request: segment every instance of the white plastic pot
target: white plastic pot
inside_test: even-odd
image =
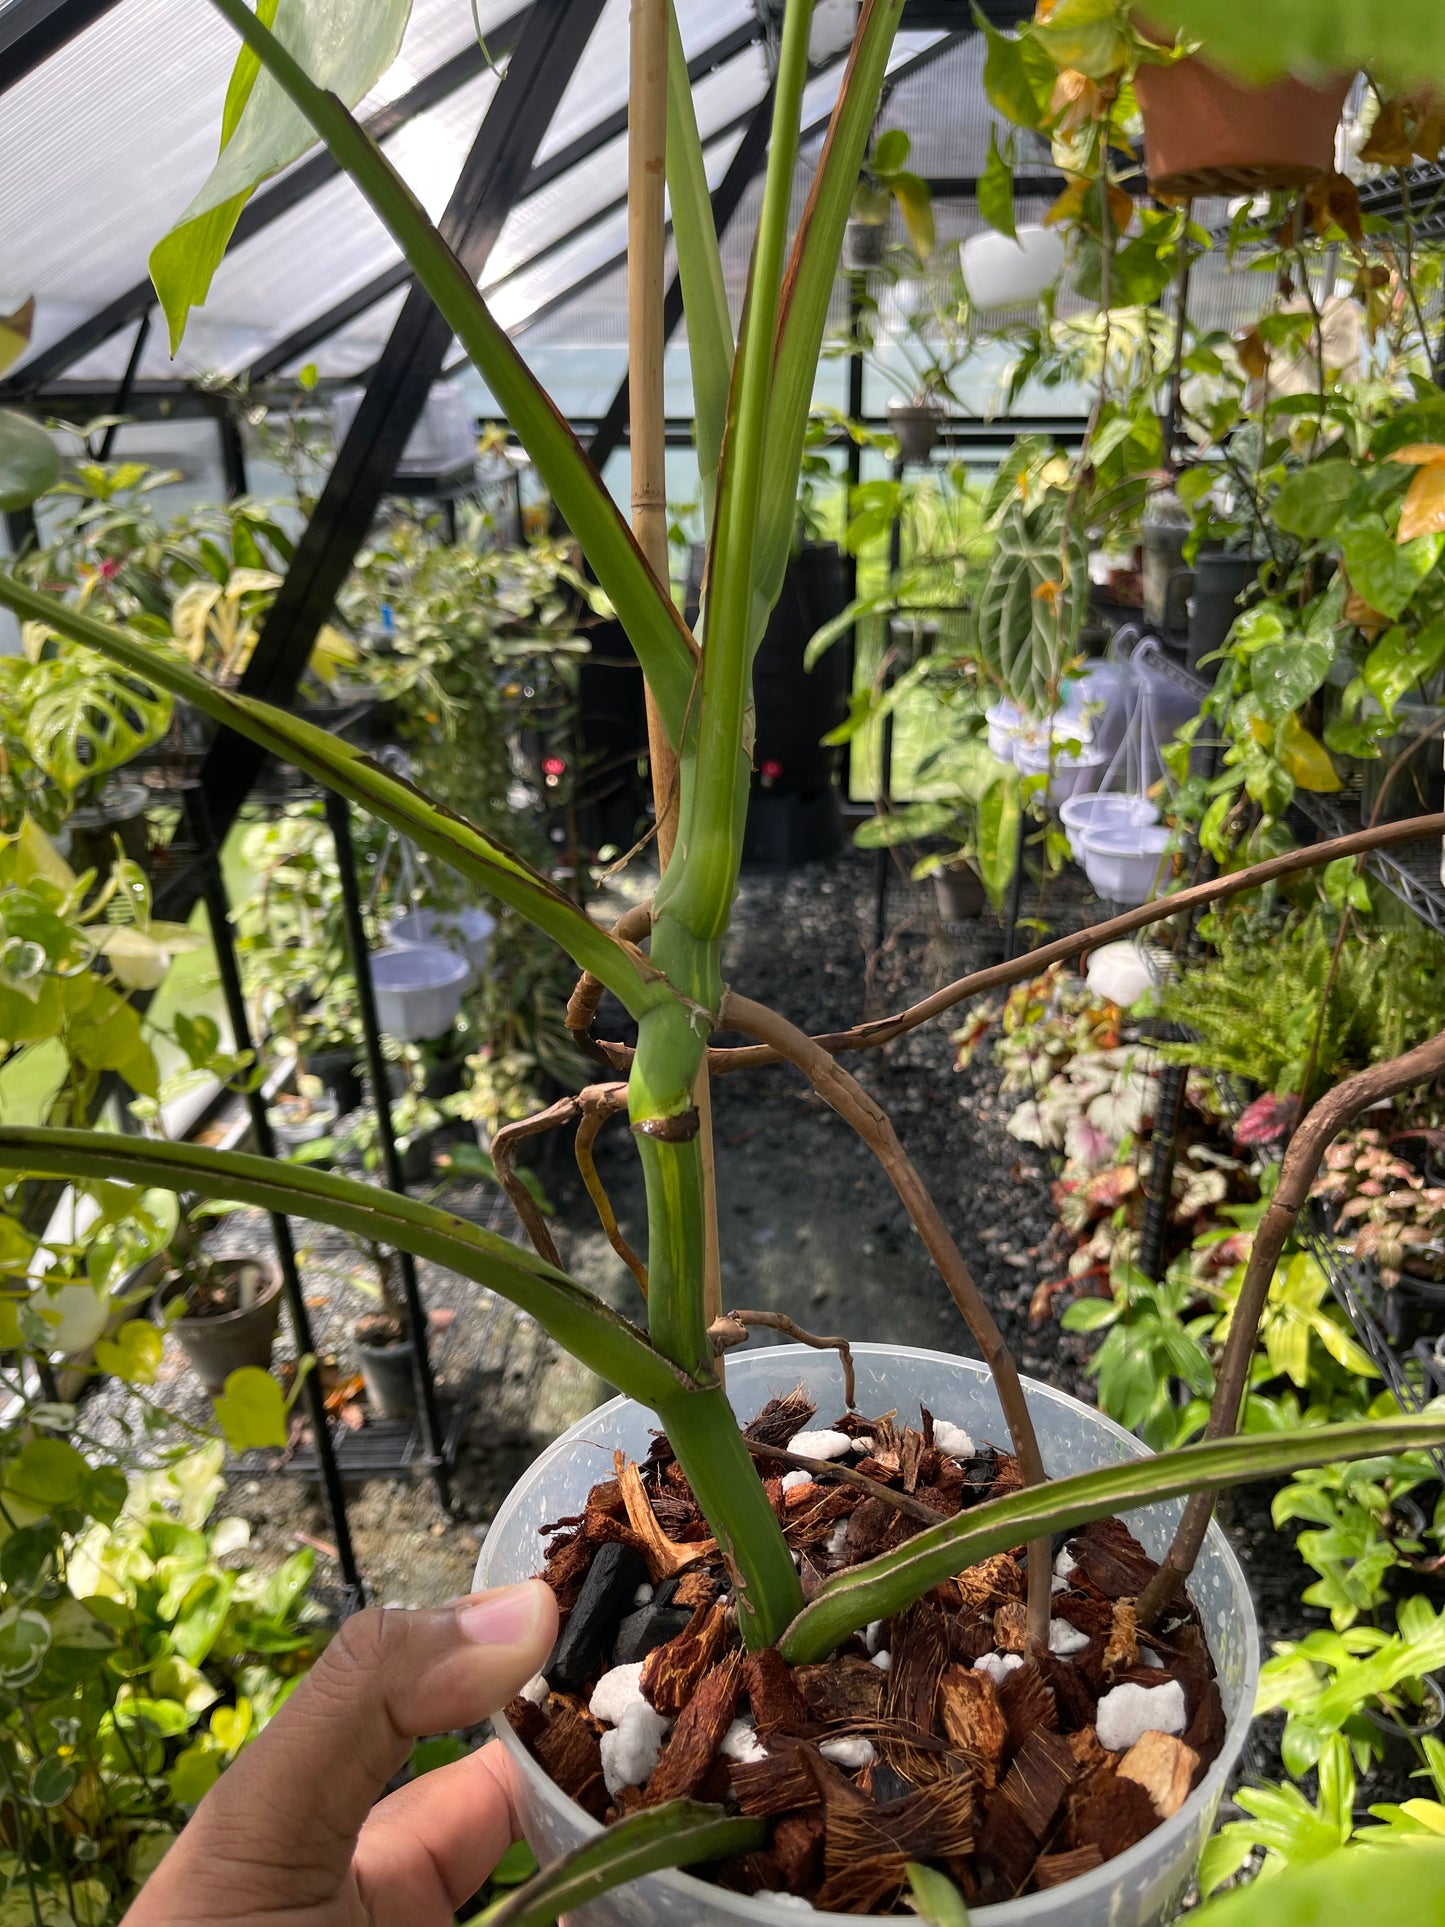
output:
[[[1058,276],[1065,262],[1063,237],[1054,229],[1035,226],[1018,228],[1017,240],[993,231],[982,232],[962,242],[960,254],[962,273],[970,299],[977,310],[994,310],[1033,305]]]
[[[975,1927],[1150,1927],[1166,1916],[1191,1879],[1225,1785],[1247,1735],[1258,1677],[1259,1651],[1254,1611],[1244,1574],[1218,1525],[1212,1524],[1190,1585],[1216,1667],[1228,1727],[1221,1754],[1180,1810],[1129,1851],[1062,1887],[970,1913]],[[595,1410],[544,1451],[515,1486],[488,1530],[473,1580],[478,1590],[534,1576],[543,1563],[541,1525],[582,1511],[591,1486],[611,1473],[613,1449],[644,1459],[657,1421],[648,1409],[619,1397]],[[853,1346],[859,1409],[915,1418],[920,1402],[983,1441],[1007,1441],[1007,1431],[989,1373],[979,1362],[911,1348],[863,1344]],[[796,1927],[797,1909],[728,1892],[692,1875],[651,1874],[568,1914],[569,1927]],[[1146,1447],[1096,1410],[1027,1378],[1023,1383],[1048,1471],[1055,1477],[1149,1454]],[[838,1360],[790,1345],[734,1354],[728,1360],[727,1391],[740,1420],[750,1419],[768,1399],[802,1385],[818,1402],[820,1419],[829,1420],[844,1410]],[[560,1792],[499,1714],[493,1723],[512,1760],[519,1815],[526,1840],[544,1864],[598,1833],[598,1823]],[[1130,1515],[1129,1526],[1156,1558],[1167,1549],[1182,1507],[1169,1501]],[[860,1915],[812,1914],[809,1919],[857,1925]]]
[[[1145,795],[1113,790],[1099,790],[1072,797],[1063,803],[1060,810],[1061,820],[1077,852],[1081,852],[1081,838],[1096,828],[1123,826],[1141,828],[1158,823],[1159,811],[1153,801]]]
[[[380,1028],[401,1041],[424,1041],[444,1034],[456,1020],[472,969],[468,959],[456,951],[437,944],[417,944],[384,949],[373,954],[371,964]]]
[[[1147,901],[1154,895],[1163,854],[1171,836],[1167,827],[1104,822],[1080,834],[1083,866],[1091,886],[1100,897],[1124,906],[1135,906]]]
[[[455,911],[435,911],[420,909],[395,918],[387,931],[392,944],[404,946],[443,946],[465,956],[470,967],[469,988],[479,980],[485,969],[496,924],[488,912],[475,905]]]
[[[1047,797],[1051,806],[1059,807],[1071,799],[1090,790],[1101,778],[1106,759],[1104,751],[1088,746],[1074,754],[1044,739],[1020,739],[1015,746],[1014,763],[1022,776],[1032,776],[1048,773]]]

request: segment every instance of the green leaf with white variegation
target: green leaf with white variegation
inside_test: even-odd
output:
[[[550,1927],[561,1916],[646,1873],[694,1865],[745,1852],[764,1843],[768,1827],[760,1820],[727,1815],[722,1808],[685,1799],[637,1812],[598,1833],[478,1916],[478,1927]]]
[[[179,349],[190,308],[203,304],[241,212],[257,186],[305,153],[316,141],[316,132],[276,80],[262,70],[256,53],[246,45],[239,54],[224,107],[218,159],[202,188],[150,256],[151,275],[168,322],[172,355]],[[411,0],[258,0],[257,17],[296,58],[313,82],[352,107],[370,91],[396,58],[410,12]]]

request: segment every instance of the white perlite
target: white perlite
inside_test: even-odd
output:
[[[891,1652],[885,1648],[871,1656],[871,1663],[876,1667],[885,1672],[891,1670]]]
[[[635,1608],[641,1608],[652,1602],[654,1590],[650,1584],[644,1582],[637,1587],[632,1601]]]
[[[1134,1746],[1145,1732],[1155,1731],[1174,1736],[1182,1734],[1187,1723],[1183,1689],[1179,1682],[1172,1679],[1157,1687],[1146,1687],[1132,1682],[1116,1686],[1099,1699],[1096,1714],[1096,1732],[1100,1745],[1110,1751],[1122,1751]]]
[[[805,1897],[785,1892],[766,1890],[758,1890],[754,1897],[760,1900],[766,1898],[774,1907],[800,1911],[815,1911],[810,1901]]]
[[[619,1725],[629,1707],[635,1704],[647,1704],[640,1689],[640,1677],[645,1661],[615,1666],[600,1677],[589,1702],[589,1710],[594,1717],[614,1726]]]
[[[827,1460],[842,1458],[850,1452],[852,1442],[847,1435],[831,1430],[819,1430],[798,1432],[790,1442],[788,1449],[801,1456]]]
[[[1069,1590],[1071,1582],[1067,1579],[1054,1575],[1051,1580],[1051,1593],[1055,1595],[1061,1592]]]
[[[826,1544],[826,1553],[833,1558],[842,1558],[847,1551],[847,1519],[838,1522],[834,1527]]]
[[[1007,1675],[1023,1666],[1024,1662],[1022,1655],[993,1653],[984,1655],[974,1661],[973,1669],[987,1674],[997,1686],[1001,1686]]]
[[[768,1758],[767,1750],[758,1737],[754,1723],[746,1717],[739,1717],[732,1721],[720,1744],[719,1753],[725,1758],[740,1763],[753,1763]]]
[[[800,1468],[795,1468],[786,1472],[781,1481],[782,1490],[787,1491],[812,1482],[812,1474]]]
[[[863,1435],[854,1438],[851,1443],[851,1449],[854,1454],[861,1457],[868,1456],[875,1448],[875,1438],[871,1435]]]
[[[864,1641],[870,1655],[874,1654],[879,1648],[879,1640],[884,1622],[881,1618],[867,1624],[864,1634]]]
[[[1079,1630],[1067,1621],[1059,1618],[1051,1618],[1049,1624],[1049,1652],[1057,1656],[1068,1656],[1085,1650],[1090,1643],[1089,1636]]]
[[[550,1691],[549,1684],[544,1676],[538,1673],[523,1686],[519,1696],[538,1706],[546,1705]]]
[[[671,1722],[640,1698],[627,1707],[618,1726],[601,1736],[600,1750],[604,1779],[608,1792],[614,1796],[624,1787],[644,1784],[658,1763],[662,1743]]]
[[[960,1460],[971,1459],[975,1454],[975,1446],[970,1434],[962,1428],[949,1421],[935,1418],[933,1425],[934,1446],[942,1453]]]
[[[869,1740],[861,1737],[843,1737],[821,1742],[818,1749],[821,1755],[835,1764],[850,1770],[859,1770],[872,1764],[877,1757],[875,1748]]]
[[[1064,1547],[1060,1551],[1055,1559],[1053,1571],[1057,1577],[1067,1580],[1077,1567],[1077,1562],[1068,1548]]]

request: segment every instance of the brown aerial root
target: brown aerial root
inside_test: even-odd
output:
[[[633,1273],[646,1296],[647,1278],[645,1267],[621,1235],[612,1207],[593,1163],[592,1148],[604,1123],[627,1108],[626,1085],[614,1083],[591,1085],[575,1096],[562,1099],[536,1115],[505,1126],[494,1135],[490,1153],[499,1181],[539,1256],[560,1269],[560,1258],[543,1212],[516,1170],[517,1153],[523,1142],[578,1122],[575,1148],[578,1166],[608,1240]]]
[[[1044,1483],[1046,1476],[1036,1436],[1013,1359],[997,1325],[922,1178],[904,1150],[889,1117],[826,1048],[768,1007],[728,992],[723,999],[720,1023],[761,1040],[804,1074],[820,1097],[859,1133],[884,1168],[989,1367],[1026,1484]],[[1043,1648],[1047,1646],[1052,1570],[1052,1544],[1046,1538],[1029,1546],[1029,1636]]]
[[[1066,936],[951,983],[900,1013],[863,1023],[845,1031],[816,1036],[810,1040],[831,1054],[881,1047],[968,1000],[1026,980],[1053,966],[1157,923],[1343,858],[1361,856],[1403,843],[1445,835],[1445,812],[1389,823],[1298,849],[1151,901],[1087,929]],[[766,1043],[709,1049],[708,1070],[715,1076],[782,1062],[782,1053]],[[616,1074],[626,1076],[634,1054],[628,1045],[589,1039],[585,1047]]]
[[[760,1327],[777,1330],[801,1344],[819,1350],[837,1350],[843,1371],[846,1405],[851,1412],[855,1407],[855,1371],[850,1346],[846,1338],[839,1336],[821,1336],[808,1332],[784,1313],[750,1310],[733,1310],[722,1315],[710,1325],[708,1335],[715,1354],[747,1343],[749,1328]]]
[[[1204,1439],[1231,1435],[1237,1428],[1260,1323],[1281,1253],[1298,1220],[1324,1155],[1333,1139],[1363,1112],[1445,1072],[1445,1036],[1445,1032],[1393,1060],[1378,1064],[1342,1082],[1316,1102],[1299,1123],[1282,1163],[1274,1194],[1255,1236],[1227,1338]],[[1135,1615],[1141,1632],[1151,1628],[1189,1577],[1203,1543],[1214,1507],[1214,1495],[1198,1494],[1189,1499],[1166,1557],[1140,1594]]]
[[[611,1064],[605,1048],[591,1038],[590,1031],[603,995],[604,985],[591,972],[583,971],[569,999],[564,1020],[565,1026],[580,1049],[596,1062]],[[649,935],[652,915],[650,902],[633,906],[618,919],[612,928],[612,935],[634,944]]]
[[[852,1486],[869,1496],[881,1500],[901,1513],[926,1526],[933,1526],[942,1522],[945,1514],[908,1494],[834,1460],[821,1460],[744,1436],[744,1442],[750,1455],[785,1468],[803,1470],[809,1473],[815,1482],[834,1481]]]
[[[574,1141],[574,1154],[578,1168],[609,1243],[633,1274],[644,1297],[648,1294],[648,1274],[645,1265],[620,1232],[610,1199],[597,1173],[593,1157],[593,1145],[603,1125],[625,1105],[625,1095],[622,1103],[588,1106],[583,1102],[583,1114],[578,1124]],[[593,1086],[592,1091],[611,1092],[622,1088],[614,1086]]]

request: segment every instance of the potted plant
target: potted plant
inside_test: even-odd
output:
[[[973,739],[935,752],[920,764],[919,781],[938,793],[930,799],[879,812],[855,830],[854,843],[864,849],[890,849],[906,844],[944,844],[920,856],[911,867],[913,878],[932,877],[940,917],[946,922],[970,921],[982,912],[986,898],[1001,904],[1014,870],[1020,805],[1018,780],[1011,768],[992,755],[983,740]]]
[[[1010,76],[1007,86],[985,79],[993,104],[1017,125],[1054,136],[1056,157],[1074,160],[1094,129],[1109,129],[1111,139],[1121,140],[1129,111],[1135,103],[1143,120],[1149,186],[1156,195],[1242,194],[1305,184],[1334,167],[1334,139],[1353,69],[1315,87],[1288,75],[1263,87],[1250,86],[1216,67],[1186,41],[1177,47],[1153,21],[1148,6],[1122,0],[1111,8],[1074,9],[1040,5],[1018,35],[1029,51],[998,63],[994,72]],[[1006,38],[988,28],[991,41]]]
[[[1056,1529],[1083,1543],[1085,1530],[1121,1510],[1185,1492],[1197,1495],[1167,1549],[1169,1514],[1137,1522],[1154,1550],[1131,1551],[1135,1541],[1103,1527],[1126,1594],[1138,1591],[1137,1631],[1158,1625],[1166,1660],[1190,1675],[1199,1728],[1188,1729],[1180,1679],[1123,1682],[1151,1693],[1146,1711],[1174,1728],[1157,1799],[1124,1793],[1138,1838],[1039,1902],[1039,1916],[1132,1923],[1157,1915],[1186,1882],[1251,1701],[1253,1620],[1221,1539],[1207,1535],[1209,1496],[1220,1484],[1367,1452],[1415,1448],[1445,1437],[1434,1416],[1232,1439],[1277,1231],[1283,1238],[1323,1147],[1307,1118],[1237,1303],[1209,1444],[1146,1460],[1101,1418],[1041,1387],[1025,1389],[956,1246],[880,1107],[848,1073],[839,1044],[830,1046],[721,983],[721,943],[739,866],[748,779],[748,666],[761,615],[777,596],[789,551],[806,414],[851,195],[875,112],[902,0],[864,12],[784,299],[785,246],[807,59],[808,7],[789,4],[778,62],[775,120],[745,327],[733,370],[703,344],[703,330],[689,330],[700,363],[695,387],[710,446],[725,447],[715,497],[705,647],[700,650],[566,428],[379,149],[366,140],[335,96],[303,70],[242,0],[218,0],[221,11],[305,113],[325,130],[474,359],[510,420],[528,438],[560,510],[586,547],[642,661],[663,735],[683,761],[682,822],[654,901],[614,934],[467,820],[282,712],[243,702],[143,639],[68,609],[53,612],[63,631],[152,674],[225,724],[261,737],[537,924],[585,971],[569,1021],[616,1073],[626,1066],[625,1100],[615,1081],[584,1094],[593,1117],[625,1101],[649,1193],[647,1332],[569,1280],[550,1257],[535,1256],[417,1201],[306,1167],[256,1164],[202,1147],[170,1147],[110,1135],[0,1126],[0,1165],[69,1175],[103,1171],[287,1208],[449,1265],[523,1306],[626,1396],[593,1420],[593,1429],[624,1456],[598,1490],[595,1449],[584,1459],[575,1439],[546,1454],[511,1514],[510,1540],[534,1570],[554,1498],[582,1499],[627,1533],[619,1554],[584,1532],[572,1577],[580,1585],[597,1569],[615,1610],[634,1597],[628,1562],[640,1542],[671,1574],[710,1561],[708,1605],[697,1605],[709,1630],[684,1670],[677,1649],[660,1663],[676,1688],[699,1687],[673,1731],[668,1781],[689,1794],[704,1777],[735,1713],[745,1665],[765,1709],[767,1680],[801,1693],[798,1670],[859,1661],[876,1693],[883,1670],[866,1652],[874,1623],[993,1601],[977,1563],[1027,1543],[1027,1572],[1015,1555],[1002,1583],[1010,1610],[986,1622],[988,1641],[1020,1640],[1019,1666],[989,1648],[1003,1678],[1028,1669],[1042,1676],[1050,1652]],[[874,1485],[897,1494],[869,1516],[885,1541],[901,1514],[904,1452],[924,1483],[953,1497],[921,1531],[853,1565],[829,1552],[810,1600],[786,1533],[787,1516],[755,1466],[765,1430],[745,1437],[715,1368],[719,1348],[730,1347],[750,1328],[709,1305],[706,1163],[712,1142],[696,1097],[713,1030],[740,1032],[769,1059],[791,1061],[862,1132],[915,1221],[989,1363],[869,1353],[852,1385],[833,1361],[785,1357],[781,1391],[818,1372],[825,1413],[854,1428],[838,1436],[872,1440]],[[761,1817],[668,1798],[666,1783],[653,1789],[648,1866],[774,1851]],[[557,1785],[543,1792],[541,1768],[525,1770],[529,1823],[538,1847],[584,1841],[601,1868],[593,1891],[634,1872],[633,1829],[591,1840],[597,1820]],[[789,1917],[769,1901],[738,1903],[686,1875],[652,1873],[628,1915],[655,1899],[681,1917]],[[945,1832],[909,1831],[924,1857],[962,1857],[973,1814],[973,1773],[936,1775],[925,1809],[941,1803]],[[1060,1801],[1075,1784],[1096,1794],[1116,1775],[1109,1762],[1041,1739]],[[635,1782],[639,1741],[661,1738],[647,1693],[612,1701],[615,1732],[639,1705],[625,1763],[611,1750],[617,1794]],[[824,1762],[847,1782],[826,1784],[863,1829],[863,1845],[876,1840],[873,1793],[847,1775],[867,1771],[857,1748]],[[681,230],[707,232],[701,166],[678,167],[673,206]],[[602,990],[611,991],[637,1026],[637,1046],[616,1046],[591,1035]],[[667,1457],[678,1465],[671,1518],[686,1517],[694,1537],[673,1540],[656,1511]],[[1401,1089],[1435,1073],[1440,1041],[1388,1066]],[[728,1375],[756,1426],[767,1357]],[[882,1883],[870,1872],[869,1898],[891,1900],[909,1876],[892,1837]],[[42,595],[0,573],[0,600],[30,616],[48,607]],[[961,1720],[995,1705],[988,1686],[955,1681]],[[1259,868],[1229,874],[1203,887],[1206,898],[1250,888]],[[593,1690],[602,1654],[579,1654],[572,1677]],[[352,94],[373,83],[348,42],[345,61]],[[696,130],[678,113],[674,139],[700,164]],[[1013,1801],[1036,1784],[1037,1747],[1014,1780]],[[163,277],[162,299],[182,323],[189,298]],[[868,1026],[867,1043],[912,1027],[913,1016]],[[1013,1450],[976,1449],[963,1417]],[[1048,1484],[1046,1450],[1056,1468],[1112,1462]],[[667,1447],[647,1463],[650,1492],[639,1462],[659,1424]],[[1104,1642],[1117,1629],[1110,1596],[1095,1617]],[[843,1873],[869,1858],[840,1834]],[[1032,1879],[1041,1831],[1027,1845],[1018,1885]],[[1175,1599],[1203,1543],[1210,1547],[1185,1599]],[[899,1695],[913,1677],[899,1623]],[[932,1398],[940,1415],[911,1425],[911,1407]],[[1191,900],[1181,895],[1138,915],[1141,924]],[[584,1098],[554,1108],[558,1123],[583,1116]],[[1125,1754],[1123,1723],[1105,1722],[1114,1752]],[[962,1498],[975,1475],[988,1496],[971,1507]],[[778,1725],[807,1721],[790,1698]],[[1351,853],[1350,838],[1324,846],[1324,857]],[[843,1512],[820,1522],[831,1545]],[[183,229],[195,242],[212,232],[209,222]],[[634,448],[650,425],[634,411]],[[584,1796],[596,1803],[600,1756]],[[969,993],[950,986],[938,1009]],[[1318,851],[1284,861],[1306,868]]]
[[[352,1273],[352,1284],[378,1301],[379,1309],[356,1320],[351,1330],[365,1384],[369,1412],[381,1420],[408,1417],[416,1411],[415,1379],[415,1348],[408,1331],[405,1302],[399,1285],[397,1252],[366,1238],[356,1241],[364,1262]]]
[[[925,180],[907,168],[912,141],[903,129],[887,129],[878,136],[858,178],[845,230],[843,264],[852,273],[864,274],[882,267],[886,259],[888,224],[895,202],[901,212],[911,245],[920,258],[926,258],[934,248],[934,226],[930,193]]]
[[[205,1252],[202,1235],[216,1219],[228,1215],[232,1206],[201,1203],[182,1213],[167,1248],[168,1264],[152,1302],[156,1321],[176,1333],[196,1374],[213,1395],[223,1391],[230,1372],[248,1366],[269,1369],[280,1309],[281,1275],[275,1260],[268,1256],[215,1257]]]
[[[267,1110],[267,1119],[276,1142],[284,1156],[332,1135],[340,1113],[338,1099],[326,1091],[319,1076],[303,1072],[296,1075],[294,1092],[281,1094]]]

